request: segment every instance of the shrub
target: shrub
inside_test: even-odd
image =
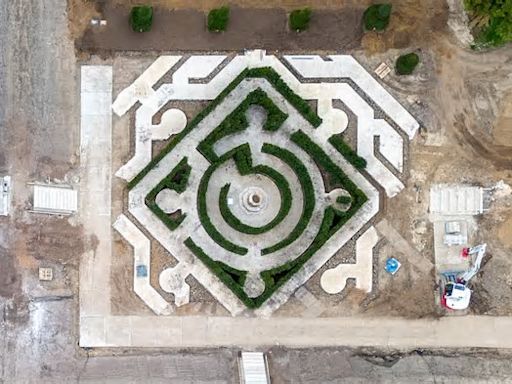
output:
[[[208,30],[212,32],[216,32],[225,31],[229,20],[229,9],[226,5],[224,7],[213,9],[208,13],[207,22]]]
[[[247,254],[248,249],[233,243],[222,235],[211,221],[207,211],[207,203],[206,198],[209,180],[218,167],[226,160],[234,156],[237,151],[249,150],[249,144],[245,144],[231,150],[222,156],[207,169],[200,181],[197,193],[197,206],[198,214],[201,224],[212,240],[213,240],[221,247],[231,252],[241,255]]]
[[[310,108],[309,104],[291,90],[288,86],[272,68],[268,67],[261,67],[259,68],[245,69],[204,109],[192,119],[185,129],[175,136],[164,149],[155,156],[142,171],[127,184],[128,189],[131,189],[140,182],[155,165],[159,162],[190,132],[209,114],[224,100],[226,96],[240,84],[246,77],[262,77],[267,79],[274,87],[278,91],[296,108],[301,115],[315,127],[317,127],[322,123],[322,119]],[[270,125],[265,129],[274,130]]]
[[[315,204],[315,195],[312,181],[307,169],[303,164],[300,159],[296,157],[293,153],[287,150],[271,144],[265,143],[262,148],[262,152],[272,155],[278,158],[288,165],[293,170],[300,182],[303,195],[303,208],[301,216],[298,222],[288,236],[279,242],[269,247],[262,249],[262,255],[272,253],[289,245],[299,237],[305,229],[309,222],[312,216]]]
[[[470,14],[471,24],[476,25],[480,25],[482,21],[486,24],[481,28],[475,28],[477,35],[475,41],[476,43],[475,48],[488,45],[499,46],[512,41],[512,2],[508,1],[482,0],[464,0],[464,5]]]
[[[291,29],[300,32],[305,30],[308,28],[311,16],[311,10],[308,8],[301,9],[295,10],[290,13],[289,20],[289,25]]]
[[[155,199],[159,192],[166,188],[172,189],[179,193],[185,192],[191,170],[191,168],[186,157],[184,157],[168,175],[149,192],[145,199],[145,203],[152,212],[171,230],[176,229],[186,217],[185,213],[173,217],[162,210],[156,203]]]
[[[279,93],[281,93],[289,103],[293,105],[302,116],[315,127],[317,127],[322,123],[322,119],[311,109],[308,103],[294,92],[289,87],[273,69],[269,67],[261,67],[259,68],[252,68],[247,71],[247,77],[262,77],[267,79]]]
[[[352,200],[351,196],[345,195],[341,195],[337,197],[336,202],[340,204],[349,204],[353,201]]]
[[[151,30],[153,18],[153,8],[149,6],[136,6],[132,8],[130,15],[130,23],[133,31],[138,32],[147,32]]]
[[[366,160],[358,155],[345,141],[343,141],[342,137],[338,135],[332,135],[328,140],[332,146],[338,150],[348,162],[352,164],[355,168],[360,170],[365,168],[367,164]]]
[[[412,74],[419,62],[419,56],[415,53],[410,53],[400,56],[396,61],[395,68],[397,75],[408,75]]]
[[[279,190],[281,199],[281,205],[278,213],[270,223],[260,227],[255,227],[242,223],[231,211],[227,203],[227,197],[229,190],[230,184],[227,184],[222,187],[219,196],[219,206],[221,214],[226,222],[235,229],[243,233],[250,234],[260,234],[269,231],[279,224],[287,215],[292,205],[292,193],[288,181],[280,173],[269,167],[264,165],[258,165],[255,167],[249,167],[249,169],[243,169],[237,161],[238,169],[242,175],[253,173],[265,175],[274,181]]]
[[[382,31],[388,26],[392,7],[391,4],[374,4],[366,9],[363,15],[364,25],[366,30],[371,30]]]

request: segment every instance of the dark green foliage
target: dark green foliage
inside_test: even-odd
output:
[[[487,46],[485,45],[499,46],[512,41],[512,1],[508,0],[464,0],[465,7],[469,12],[472,19],[488,20],[486,25],[479,31],[476,37],[477,46],[480,45]]]
[[[340,204],[350,204],[352,202],[352,198],[350,196],[346,195],[341,195],[337,197],[336,202]]]
[[[348,214],[350,218],[355,212],[367,199],[363,192],[357,187],[351,179],[347,177],[345,173],[329,158],[322,148],[315,143],[302,131],[298,131],[291,135],[292,141],[302,148],[306,152],[307,152],[312,159],[324,169],[331,174],[331,179],[338,184],[350,194],[353,200],[353,203],[349,210],[344,214]]]
[[[274,87],[278,91],[294,106],[301,115],[315,127],[317,127],[322,123],[322,119],[310,108],[309,104],[289,88],[289,87],[273,69],[269,67],[263,67],[259,68],[248,69],[247,77],[262,77],[267,79]]]
[[[364,25],[366,30],[371,30],[382,31],[388,26],[392,8],[391,4],[374,4],[367,8],[364,13],[363,16]]]
[[[145,203],[152,212],[163,221],[168,228],[172,230],[176,229],[184,219],[186,215],[182,214],[174,218],[166,213],[156,204],[155,199],[159,192],[166,188],[172,189],[180,193],[184,192],[186,188],[191,169],[185,156],[175,167],[160,183],[149,192],[145,199]]]
[[[247,143],[228,152],[222,156],[207,169],[202,177],[198,188],[197,199],[197,206],[199,218],[203,227],[210,237],[220,246],[227,250],[240,255],[244,255],[248,252],[247,248],[235,244],[228,240],[218,231],[210,220],[207,209],[206,195],[210,178],[217,168],[222,165],[223,162],[232,157],[238,151],[250,151],[249,145]]]
[[[224,263],[212,260],[200,247],[195,244],[193,240],[189,237],[183,242],[189,249],[192,252],[228,287],[232,290],[235,295],[249,308],[255,308],[256,306],[254,300],[248,297],[243,290],[243,286],[245,281],[246,275],[246,271],[240,271],[230,267]]]
[[[191,131],[209,114],[221,103],[224,99],[247,75],[247,70],[244,70],[220,93],[218,97],[214,100],[204,109],[197,115],[193,119],[187,126],[187,127],[174,137],[164,149],[155,156],[139,174],[127,184],[128,189],[132,189],[136,185],[146,176],[148,172],[158,164],[168,153],[172,151],[177,144]]]
[[[234,215],[232,213],[227,203],[227,197],[229,190],[230,184],[227,184],[221,188],[219,199],[219,206],[221,214],[226,222],[235,229],[243,233],[252,234],[260,234],[268,231],[272,229],[284,219],[290,210],[292,203],[292,194],[287,180],[279,173],[273,169],[267,166],[259,165],[253,168],[249,168],[241,167],[237,160],[238,169],[242,175],[251,173],[254,174],[262,174],[267,176],[274,181],[279,190],[281,198],[281,204],[279,212],[273,220],[264,226],[258,227],[253,227],[243,223]]]
[[[419,63],[419,57],[416,53],[412,52],[401,56],[396,60],[395,68],[397,75],[408,75],[412,74],[414,70]]]
[[[137,176],[128,183],[128,189],[131,189],[162,159],[191,131],[209,114],[217,107],[232,90],[236,88],[245,77],[262,77],[267,79],[302,115],[305,119],[309,121],[314,127],[318,127],[322,121],[318,115],[312,111],[308,104],[291,90],[287,85],[273,69],[268,67],[259,68],[247,69],[241,72],[208,106],[192,119],[185,129],[175,136],[165,148],[155,157],[151,161]]]
[[[267,95],[265,92],[258,88],[250,93],[236,109],[224,119],[222,123],[216,128],[204,139],[200,142],[197,148],[208,160],[215,161],[216,156],[213,150],[213,144],[224,137],[242,131],[248,127],[246,113],[249,107],[253,105],[258,105],[264,108],[268,114],[262,130],[275,131],[281,126],[288,116],[288,115],[280,110]]]
[[[366,160],[358,155],[349,145],[345,143],[340,135],[332,135],[329,139],[330,144],[340,152],[348,162],[352,164],[356,169],[364,169],[367,164]]]
[[[151,30],[153,19],[153,8],[149,6],[136,6],[132,8],[130,15],[130,24],[133,31],[138,32],[147,32]]]
[[[229,20],[229,9],[226,5],[224,7],[213,9],[208,13],[207,22],[208,30],[212,32],[216,32],[225,31]]]
[[[300,32],[305,30],[308,28],[311,16],[311,10],[308,8],[301,9],[295,10],[290,13],[289,19],[289,23],[290,29]]]
[[[265,143],[262,148],[262,152],[272,155],[280,159],[290,167],[298,177],[303,194],[303,210],[299,221],[292,231],[288,235],[288,236],[279,242],[269,247],[262,249],[262,255],[272,253],[289,245],[302,234],[310,220],[315,206],[315,197],[314,188],[309,174],[306,168],[298,158],[291,152],[271,144]]]

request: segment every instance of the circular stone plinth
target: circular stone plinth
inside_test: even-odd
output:
[[[253,186],[245,189],[240,193],[239,197],[240,201],[240,205],[249,213],[257,213],[263,210],[267,207],[268,203],[268,196],[263,189],[258,187]]]

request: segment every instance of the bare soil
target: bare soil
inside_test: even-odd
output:
[[[143,34],[132,31],[128,21],[130,8],[108,4],[103,8],[102,15],[109,24],[104,27],[88,27],[82,38],[76,39],[76,46],[79,51],[107,53],[117,51],[224,51],[263,48],[269,50],[283,50],[290,51],[311,50],[316,51],[323,50],[330,51],[358,47],[362,34],[361,16],[363,10],[359,8],[346,8],[339,10],[316,10],[313,16],[307,33],[297,33],[288,29],[286,10],[271,8],[249,8],[231,7],[230,23],[226,31],[221,33],[212,33],[207,30],[204,12],[192,9],[183,9],[171,10],[164,8],[155,8],[152,30]]]

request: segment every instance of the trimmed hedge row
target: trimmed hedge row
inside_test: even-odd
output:
[[[162,151],[150,161],[142,171],[133,179],[127,185],[128,189],[131,189],[140,182],[158,162],[162,159],[191,131],[209,114],[219,105],[230,92],[238,86],[245,77],[262,77],[267,79],[303,116],[307,120],[315,127],[318,127],[323,120],[315,114],[304,100],[294,93],[273,69],[269,67],[244,69],[209,105],[193,118],[183,131],[176,135]]]
[[[352,164],[355,168],[360,170],[365,168],[367,164],[366,160],[358,155],[343,139],[340,135],[332,135],[328,140],[331,145],[339,151],[348,162]]]
[[[269,247],[262,249],[262,255],[272,253],[287,246],[299,237],[306,227],[312,216],[315,204],[315,196],[313,184],[310,176],[306,168],[298,158],[293,153],[289,151],[271,144],[265,143],[262,148],[262,152],[272,155],[280,159],[288,165],[295,173],[300,182],[302,191],[304,196],[303,201],[303,210],[299,221],[286,238],[275,244]]]
[[[245,144],[231,150],[222,156],[207,169],[200,181],[197,196],[197,208],[200,221],[203,227],[210,237],[219,245],[225,249],[234,253],[241,255],[247,254],[248,249],[235,244],[224,237],[215,227],[210,220],[207,210],[206,196],[209,182],[211,176],[219,166],[221,166],[223,162],[233,156],[238,151],[250,151],[249,144]]]
[[[190,132],[209,114],[215,109],[232,90],[236,88],[241,81],[246,77],[248,69],[246,69],[239,74],[210,104],[192,119],[192,121],[186,126],[187,127],[174,137],[165,148],[154,157],[138,175],[127,184],[128,189],[132,189],[136,185],[150,172],[152,168],[156,166],[168,153],[172,151],[177,144]]]
[[[360,206],[359,203],[363,203],[367,200],[366,196],[342,170],[330,158],[323,150],[302,131],[296,131],[291,136],[292,141],[300,147],[313,159],[332,175],[351,196],[354,201],[354,205]]]
[[[322,119],[314,112],[306,101],[299,96],[292,90],[289,87],[281,78],[277,72],[270,67],[262,67],[258,68],[253,68],[248,70],[247,77],[262,77],[268,80],[274,87],[277,91],[281,93],[290,104],[294,106],[301,115],[315,127],[317,127],[322,123]]]
[[[243,102],[231,113],[223,120],[221,124],[217,127],[204,139],[198,144],[197,148],[206,158],[212,162],[216,160],[217,156],[213,150],[214,143],[229,135],[245,130],[248,126],[248,122],[246,117],[246,113],[249,107],[253,105],[259,105],[267,111],[267,117],[262,130],[275,131],[281,126],[288,116],[288,115],[280,110],[268,96],[265,92],[260,89],[256,89],[247,95]]]
[[[261,174],[266,176],[273,180],[279,190],[281,198],[281,205],[279,211],[272,221],[265,225],[260,227],[254,227],[243,223],[233,214],[227,204],[227,197],[229,190],[230,184],[227,184],[222,187],[219,196],[219,205],[221,214],[225,221],[232,227],[240,232],[248,234],[260,234],[269,231],[279,224],[287,215],[292,205],[292,195],[288,181],[283,176],[273,169],[267,166],[259,165],[245,172],[241,172],[242,175],[253,173]],[[240,165],[237,169],[241,170]]]
[[[203,250],[203,249],[196,245],[193,240],[189,237],[184,242],[191,252],[203,262],[226,286],[230,288],[235,295],[249,308],[255,308],[256,304],[253,299],[249,298],[244,291],[243,288],[247,272],[234,269],[221,262],[212,260]]]
[[[184,157],[162,181],[149,192],[145,199],[145,203],[152,212],[163,221],[166,226],[171,230],[173,230],[177,228],[185,218],[186,214],[181,214],[177,219],[173,219],[156,204],[155,199],[159,192],[166,188],[172,189],[179,193],[185,192],[191,170],[191,167],[188,163],[187,157]]]

